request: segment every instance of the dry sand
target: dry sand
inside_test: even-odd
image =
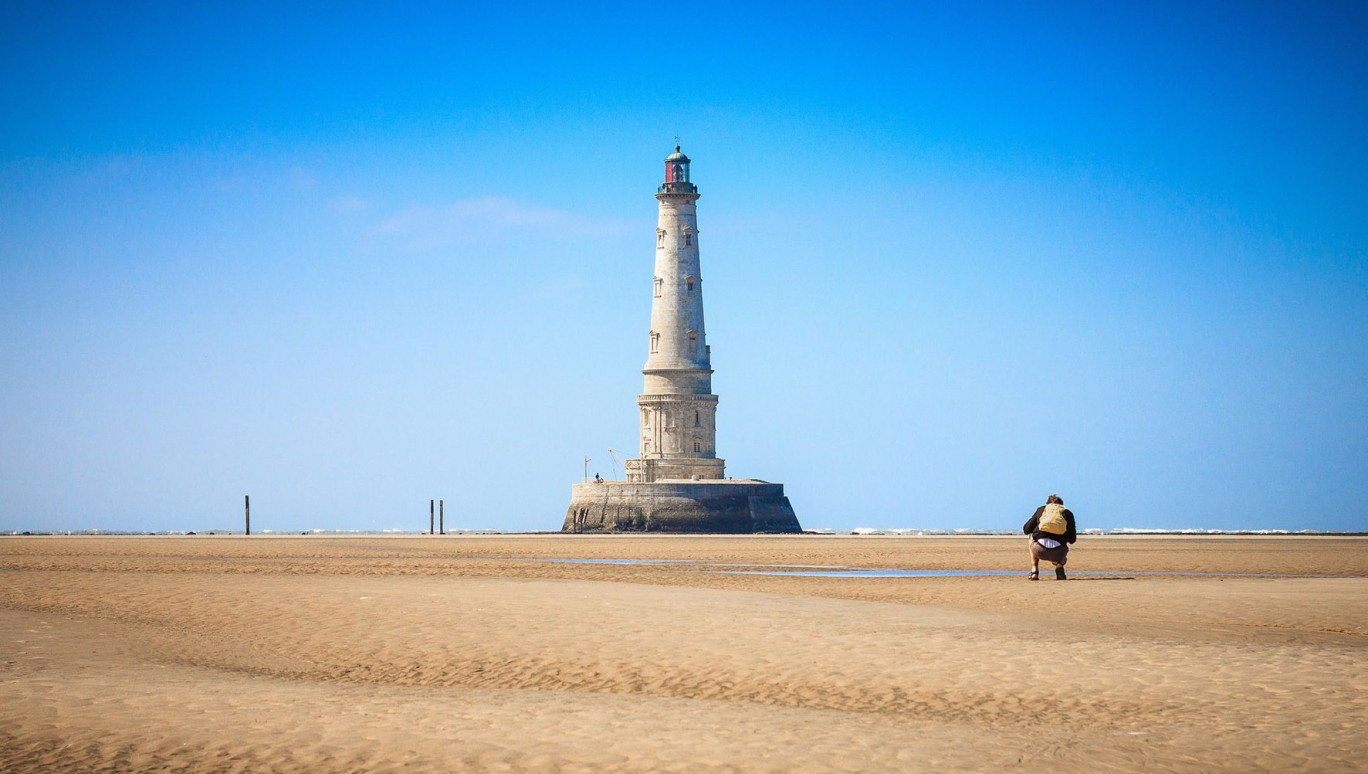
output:
[[[676,770],[787,771],[970,770],[1131,771],[1368,770],[1368,539],[1082,537],[1072,559],[1075,580],[1025,582],[1025,544],[1010,538],[521,536],[515,537],[222,537],[0,538],[0,771],[75,771]],[[832,578],[732,575],[704,562],[1019,571],[1010,577]],[[1151,576],[1145,572],[1304,573],[1334,577]],[[532,559],[687,559],[656,565],[570,564]]]

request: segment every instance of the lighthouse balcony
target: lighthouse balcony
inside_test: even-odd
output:
[[[658,194],[697,194],[697,186],[689,182],[667,182],[662,184],[658,188]]]

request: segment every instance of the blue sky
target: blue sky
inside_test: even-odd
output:
[[[448,523],[467,528],[556,529],[583,464],[615,478],[606,446],[632,454],[649,312],[657,183],[676,134],[694,162],[722,455],[731,475],[783,481],[805,527],[1015,528],[1049,492],[1060,492],[1085,527],[1368,529],[1368,11],[1362,3],[942,4],[463,5],[47,3],[0,7],[0,529],[203,529],[238,527],[242,494],[252,494],[256,526],[277,530],[419,528],[431,497],[446,499]]]

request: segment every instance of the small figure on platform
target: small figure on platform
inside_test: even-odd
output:
[[[1032,567],[1028,580],[1039,581],[1039,564],[1042,559],[1055,565],[1056,580],[1066,580],[1065,566],[1070,545],[1076,542],[1076,523],[1073,513],[1064,507],[1062,499],[1056,494],[1049,494],[1046,504],[1038,508],[1023,527],[1023,532],[1030,536],[1030,548]]]
[[[601,483],[604,481],[603,480],[600,474],[596,472],[595,477],[595,483]]]

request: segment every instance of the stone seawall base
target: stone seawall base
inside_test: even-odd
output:
[[[563,532],[637,532],[746,534],[753,533],[798,533],[801,528],[791,505],[783,492],[783,485],[752,480],[720,480],[716,481],[660,481],[649,483],[606,481],[573,485],[571,502],[562,528]]]

